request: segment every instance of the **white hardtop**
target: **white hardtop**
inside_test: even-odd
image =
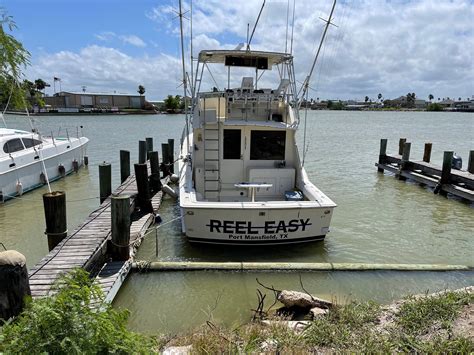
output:
[[[27,131],[12,129],[4,128],[0,128],[0,137],[8,137],[16,135],[31,135],[32,133]]]
[[[288,61],[293,58],[291,54],[286,53],[272,52],[261,51],[239,50],[202,50],[199,54],[198,60],[202,63],[225,63],[227,57],[256,58],[267,58],[268,60],[269,67]]]

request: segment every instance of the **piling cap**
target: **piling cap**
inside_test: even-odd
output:
[[[10,250],[6,251],[0,252],[0,266],[6,265],[13,266],[19,266],[23,267],[26,263],[26,259],[24,255],[14,250]]]

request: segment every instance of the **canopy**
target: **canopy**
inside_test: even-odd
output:
[[[292,59],[292,55],[287,53],[255,51],[239,50],[202,50],[199,54],[199,62],[206,63],[221,63],[229,66],[233,66],[256,67],[260,69],[269,69],[274,65],[279,64]]]

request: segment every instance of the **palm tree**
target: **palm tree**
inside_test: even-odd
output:
[[[369,97],[367,96],[365,96],[365,102],[367,103],[369,101]]]
[[[382,95],[380,92],[378,95],[378,99],[381,100],[382,99]]]
[[[138,88],[137,92],[141,95],[143,95],[145,92],[145,87],[141,85],[139,85]]]
[[[435,97],[431,94],[429,94],[429,101],[431,102],[434,98]]]

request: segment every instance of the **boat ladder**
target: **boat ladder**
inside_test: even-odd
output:
[[[219,162],[220,150],[219,127],[218,123],[206,123],[204,126],[204,198],[219,199],[220,183],[220,169]]]

